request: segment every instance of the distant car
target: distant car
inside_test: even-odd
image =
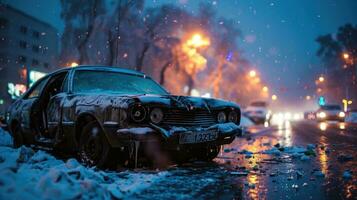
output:
[[[244,114],[249,118],[255,123],[259,124],[263,124],[265,121],[269,121],[270,119],[270,115],[269,111],[267,107],[267,103],[263,101],[259,101],[255,102],[252,102],[245,110]]]
[[[304,119],[311,120],[315,120],[316,118],[316,113],[313,111],[306,111],[308,112],[304,112]]]
[[[203,160],[211,160],[218,155],[221,145],[231,143],[237,135],[242,134],[239,127],[241,115],[240,107],[235,103],[209,98],[202,98],[170,95],[167,91],[145,74],[131,70],[111,67],[89,66],[79,66],[79,67],[63,69],[50,74],[40,79],[19,99],[10,106],[6,115],[6,122],[14,140],[14,146],[31,145],[45,146],[61,152],[69,152],[77,155],[84,164],[91,166],[106,167],[114,163],[125,165],[136,163],[139,155],[146,155],[155,158],[157,152],[166,151],[174,160],[187,161],[194,159]]]
[[[346,115],[343,111],[340,105],[337,105],[332,104],[328,105],[324,105],[319,108],[316,113],[316,117],[318,121],[330,121],[328,120],[334,121],[338,121],[343,122],[345,119]]]

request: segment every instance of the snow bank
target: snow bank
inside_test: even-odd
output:
[[[111,199],[115,198],[124,199],[129,198],[139,192],[146,189],[156,182],[164,178],[168,175],[168,171],[147,173],[126,171],[120,172],[101,171],[94,168],[88,168],[83,166],[75,159],[69,159],[65,161],[60,160],[43,151],[35,151],[27,147],[23,147],[16,149],[6,146],[0,145],[0,199],[78,199]],[[0,141],[6,141],[6,134],[0,134]]]
[[[11,146],[12,144],[12,138],[10,134],[2,129],[1,127],[0,129],[0,146]]]

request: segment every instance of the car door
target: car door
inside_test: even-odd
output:
[[[49,99],[48,104],[46,108],[46,119],[48,127],[48,137],[52,139],[56,137],[57,133],[61,133],[60,124],[63,112],[63,104],[67,96],[67,92],[64,86],[67,80],[67,72],[63,72],[54,77],[49,82],[50,85],[47,87],[53,87],[48,89],[52,90],[52,94],[49,95]]]
[[[38,102],[43,89],[47,82],[49,78],[47,77],[42,79],[41,79],[37,82],[36,82],[34,86],[29,89],[29,90],[19,102],[19,109],[21,113],[20,115],[21,126],[24,132],[32,132],[36,134],[37,135],[41,135],[43,124],[43,122],[38,109]]]

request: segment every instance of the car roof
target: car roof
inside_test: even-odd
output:
[[[86,70],[103,71],[107,71],[123,73],[128,74],[140,76],[147,76],[143,73],[135,70],[130,69],[117,67],[109,66],[91,65],[78,65],[80,66],[72,67],[68,67],[54,71],[48,75],[54,74],[65,71],[78,70]]]

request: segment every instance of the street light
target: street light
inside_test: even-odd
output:
[[[343,105],[344,112],[347,112],[348,106],[348,105],[352,104],[352,100],[343,99],[342,101]]]
[[[275,95],[272,95],[271,99],[274,101],[278,100],[277,99],[277,95],[273,94]]]
[[[319,78],[319,82],[324,82],[325,78],[321,75]]]
[[[79,66],[78,65],[78,63],[74,62],[72,62],[70,66],[73,67]]]
[[[343,53],[343,57],[345,60],[349,59],[349,54],[347,53]]]
[[[252,79],[253,78],[256,76],[256,71],[255,70],[251,70],[249,73],[249,75]]]
[[[266,86],[265,86],[262,88],[263,92],[268,92],[269,90],[270,89]]]
[[[305,98],[307,99],[305,100],[310,100],[311,98],[310,94],[309,96],[308,94]]]

